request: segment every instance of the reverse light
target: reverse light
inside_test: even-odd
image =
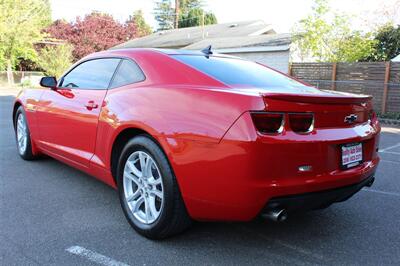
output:
[[[372,109],[368,112],[368,119],[373,122],[374,122],[377,118],[376,112]]]
[[[314,128],[314,114],[312,113],[289,113],[288,115],[289,119],[289,123],[292,130],[297,133],[302,134],[304,134],[312,132]]]
[[[298,169],[299,172],[307,172],[312,171],[312,166],[310,165],[302,165],[304,166],[299,166]]]
[[[255,112],[250,114],[252,115],[251,116],[254,124],[257,130],[258,131],[263,134],[278,134],[282,132],[283,131],[284,123],[284,113]]]

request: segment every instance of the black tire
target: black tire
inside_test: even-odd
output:
[[[14,122],[15,134],[18,152],[21,158],[25,160],[32,160],[36,158],[36,157],[32,152],[32,144],[30,134],[29,126],[27,121],[25,112],[22,106],[20,106],[17,110],[14,118]],[[17,126],[18,119],[21,115],[22,116],[24,120],[26,126],[25,129],[25,133],[27,137],[26,142],[26,148],[22,150],[20,149],[20,145],[18,141],[17,130],[18,124]]]
[[[140,135],[130,140],[126,145],[121,153],[117,170],[117,179],[119,199],[124,213],[131,226],[140,234],[150,239],[161,239],[181,233],[190,226],[191,220],[188,214],[185,206],[174,174],[166,156],[157,144],[149,137],[145,135]],[[163,189],[163,206],[157,219],[152,224],[146,224],[139,221],[133,214],[128,205],[124,192],[124,177],[123,179],[125,165],[130,155],[138,151],[142,151],[150,155],[156,164],[161,174]]]

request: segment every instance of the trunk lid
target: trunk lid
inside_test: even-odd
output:
[[[279,93],[275,92],[262,92],[261,95],[263,97],[265,104],[265,111],[282,112],[310,112],[314,113],[314,128],[327,128],[348,127],[367,122],[369,120],[372,113],[372,96],[360,95],[330,91],[315,91],[314,89],[313,93],[298,93],[300,94],[284,92]]]
[[[291,102],[306,103],[331,104],[357,104],[366,103],[371,100],[372,100],[372,96],[363,95],[359,95],[344,93],[340,93],[336,92],[336,93],[320,91],[323,93],[317,94],[304,94],[282,93],[261,93],[264,99],[274,99],[287,101]]]

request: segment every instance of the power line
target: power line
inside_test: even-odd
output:
[[[183,19],[179,19],[178,21],[182,21],[191,20],[199,18],[202,18],[204,16],[196,16],[192,17]]]
[[[71,5],[67,5],[61,4],[60,6],[68,7],[69,8],[73,8],[76,10],[84,12],[88,12],[85,15],[81,16],[77,15],[76,17],[75,15],[75,21],[77,17],[85,18],[83,17],[92,13],[96,13],[105,14],[109,15],[114,18],[114,16],[112,15],[125,16],[126,14],[127,13],[117,12],[113,12],[113,14],[109,13],[106,11],[99,10],[87,8],[83,8],[80,6]],[[188,18],[182,19],[177,20],[179,21],[183,21],[190,20],[203,17],[203,15],[199,15],[201,16],[196,16]],[[176,17],[176,15],[172,9],[170,14],[163,14],[163,16],[174,17]],[[203,13],[207,13],[207,12],[203,10]],[[156,15],[158,14],[154,13],[152,14]],[[128,15],[128,20],[130,15]]]
[[[82,21],[87,16],[93,13],[97,13],[104,14],[110,16],[114,20],[116,20],[123,24],[125,24],[130,21],[133,13],[131,14],[126,18],[127,14],[126,13],[118,12],[109,13],[106,11],[97,10],[88,8],[82,8],[82,6],[66,5],[62,4],[61,6],[67,7],[69,8],[73,8],[78,11],[86,13],[82,15],[77,15],[74,19],[66,20],[71,23],[76,23],[78,16]],[[175,19],[177,15],[172,8],[170,14],[163,14],[164,17],[168,17],[168,19],[175,27],[171,29],[177,29],[175,23],[179,22],[192,21],[199,19],[203,27],[205,26],[205,15],[208,13],[203,9],[202,15],[190,17],[185,18]],[[106,18],[97,17],[97,19],[105,21],[110,21]],[[157,19],[157,14],[153,13],[156,21],[159,22]]]

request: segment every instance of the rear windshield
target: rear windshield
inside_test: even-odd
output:
[[[204,56],[188,55],[174,55],[174,58],[230,86],[240,87],[261,88],[272,90],[280,90],[285,89],[285,91],[290,90],[296,90],[296,88],[303,88],[307,87],[301,83],[264,66],[254,62],[235,58],[218,57],[212,56],[208,57]],[[313,90],[312,88],[308,88],[308,90]]]

